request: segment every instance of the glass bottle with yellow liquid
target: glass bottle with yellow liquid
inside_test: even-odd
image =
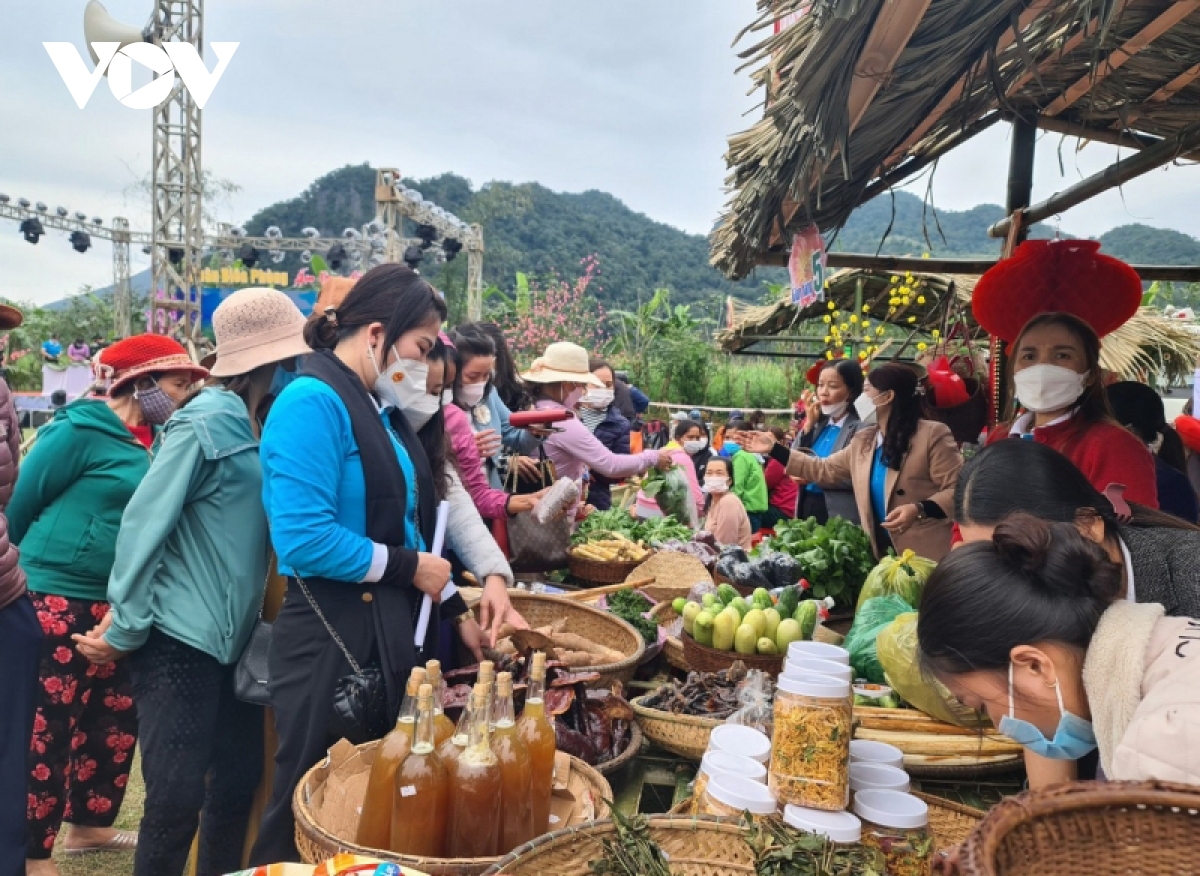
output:
[[[493,710],[494,737],[491,744],[501,766],[502,786],[500,814],[501,826],[496,854],[504,855],[535,837],[531,792],[531,764],[528,750],[517,730],[513,702],[513,686],[511,673],[503,672],[498,675]]]
[[[550,801],[552,793],[556,742],[554,729],[546,714],[545,695],[546,656],[544,652],[535,652],[523,711],[517,726],[519,736],[524,742],[529,753],[531,772],[532,827],[534,836],[540,836],[549,830]]]
[[[410,753],[396,770],[391,818],[390,849],[399,854],[437,858],[444,857],[449,787],[448,774],[437,753],[435,743],[435,723],[436,715],[434,689],[429,683],[420,686],[416,735]]]
[[[414,667],[411,672],[397,724],[383,739],[377,748],[362,806],[356,839],[358,845],[373,849],[388,849],[390,841],[394,778],[397,769],[410,752],[415,733],[419,690],[426,679],[426,670],[422,667]]]
[[[449,738],[441,742],[438,746],[438,752],[444,765],[449,769],[451,761],[457,758],[461,751],[465,749],[469,740],[472,721],[472,696],[464,707],[454,732]],[[494,663],[490,661],[482,661],[479,668],[478,682],[486,685],[490,702],[491,690],[494,679]]]
[[[450,779],[450,800],[446,839],[446,856],[453,858],[471,858],[494,857],[498,843],[500,822],[499,813],[502,788],[502,775],[500,763],[490,744],[489,733],[490,695],[487,685],[478,682],[473,690],[471,731],[468,743],[461,753],[448,764]]]
[[[427,680],[434,690],[434,709],[435,745],[440,746],[444,741],[455,733],[456,728],[454,723],[444,714],[443,705],[446,685],[442,673],[440,661],[436,660],[431,660],[426,663]]]

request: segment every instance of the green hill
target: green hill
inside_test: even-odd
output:
[[[729,281],[708,265],[708,244],[705,236],[686,233],[633,211],[612,195],[593,190],[580,193],[556,193],[537,183],[490,182],[477,189],[464,178],[450,173],[424,180],[405,180],[405,184],[463,219],[483,224],[486,248],[484,281],[510,291],[516,273],[575,275],[581,258],[593,253],[600,256],[601,276],[597,295],[608,306],[626,306],[658,287],[670,287],[676,302],[716,306],[728,293],[750,301],[760,299],[763,280],[782,281],[782,269],[764,269],[738,284]],[[965,211],[926,210],[921,199],[906,191],[879,197],[857,209],[832,243],[833,250],[868,253],[881,252],[899,255],[930,254],[947,257],[997,257],[1001,243],[986,236],[987,227],[1004,216],[1000,206],[986,203]],[[359,227],[374,217],[374,170],[365,164],[346,166],[319,178],[299,197],[263,208],[246,223],[247,230],[256,235],[272,224],[287,234],[298,236],[304,226],[314,226],[326,235],[339,235],[345,227]],[[1133,262],[1147,264],[1200,264],[1200,241],[1179,232],[1134,224],[1115,228],[1100,238],[1106,252]],[[461,257],[430,272],[434,282],[454,295],[465,287],[466,259]],[[1054,230],[1042,224],[1034,229],[1035,236],[1050,237]],[[293,254],[285,265],[293,271],[301,265]]]

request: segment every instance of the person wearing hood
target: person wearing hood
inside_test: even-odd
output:
[[[112,829],[124,797],[138,728],[127,661],[108,662],[97,668],[73,648],[72,635],[89,631],[108,614],[107,585],[115,561],[115,544],[124,509],[150,466],[150,448],[155,434],[208,371],[194,364],[181,344],[163,335],[145,334],[128,338],[104,350],[95,370],[110,385],[107,399],[81,398],[59,409],[38,434],[26,458],[8,510],[11,540],[20,547],[20,560],[44,632],[35,729],[29,755],[29,777],[27,874],[58,873],[49,857],[67,811],[71,825],[63,844],[67,853],[134,849],[138,835]],[[114,734],[120,743],[113,748],[108,741]]]
[[[307,352],[302,335],[305,318],[287,296],[273,289],[251,288],[232,293],[212,314],[217,353],[208,384],[178,408],[156,443],[154,459],[123,512],[108,589],[111,610],[94,630],[73,637],[79,651],[98,666],[119,658],[128,663],[138,715],[146,801],[134,863],[134,876],[181,876],[199,827],[197,874],[207,876],[239,870],[255,791],[262,771],[264,710],[235,698],[234,668],[250,638],[262,605],[269,566],[269,532],[262,502],[262,470],[258,450],[267,396],[279,365]]]

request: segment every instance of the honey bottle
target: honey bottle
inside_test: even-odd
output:
[[[472,719],[472,695],[464,706],[453,734],[438,745],[438,751],[443,763],[449,771],[451,761],[455,759],[468,744]],[[479,664],[478,683],[483,683],[487,686],[490,702],[491,690],[494,677],[494,663],[490,661],[484,661]]]
[[[501,824],[497,855],[504,855],[535,837],[531,792],[531,764],[528,750],[517,730],[513,702],[513,686],[511,673],[503,672],[498,675],[493,711],[494,736],[491,744],[501,766],[502,786],[500,816]]]
[[[555,731],[545,711],[545,694],[546,654],[540,651],[534,653],[524,708],[518,724],[518,734],[525,744],[529,753],[531,768],[531,793],[533,816],[533,836],[540,836],[549,830],[550,801],[552,792],[556,744]]]
[[[394,779],[397,769],[410,752],[415,734],[419,690],[426,678],[426,670],[422,667],[414,667],[411,672],[397,724],[383,739],[377,747],[360,816],[356,839],[358,845],[373,849],[388,849],[391,829]]]
[[[490,693],[486,684],[476,683],[472,699],[472,720],[469,740],[462,752],[449,764],[450,782],[450,800],[446,840],[446,856],[453,858],[471,858],[494,857],[498,843],[500,822],[499,813],[502,784],[502,775],[499,761],[491,747],[489,736]]]
[[[454,723],[444,714],[443,705],[446,686],[439,660],[431,660],[426,663],[427,680],[433,689],[434,695],[433,705],[434,709],[435,745],[440,746],[444,741],[455,733],[456,728]]]
[[[429,683],[420,686],[416,735],[410,753],[396,770],[391,818],[390,849],[395,853],[424,857],[440,858],[445,856],[444,851],[449,793],[448,774],[436,752],[435,739],[436,711],[434,689]]]

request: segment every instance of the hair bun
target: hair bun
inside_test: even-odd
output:
[[[1109,558],[1102,547],[1085,537],[1073,523],[1050,522],[1026,513],[1017,513],[1009,516],[995,528],[992,541],[998,556],[1014,570],[1027,576],[1049,591],[1062,595],[1099,598],[1111,601],[1120,595],[1123,585],[1121,568]]]
[[[1010,516],[996,526],[992,539],[996,552],[1009,566],[1025,574],[1040,575],[1043,569],[1052,546],[1052,524],[1030,514],[1018,513]]]

